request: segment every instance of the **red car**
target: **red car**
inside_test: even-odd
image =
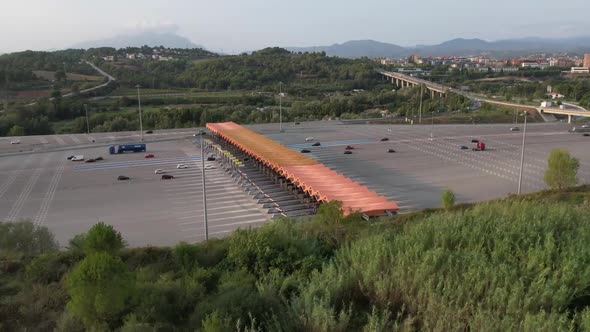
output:
[[[153,158],[156,157],[152,154],[147,154],[146,153],[145,158]]]
[[[354,149],[354,147],[349,145],[345,147],[345,150],[350,150]]]

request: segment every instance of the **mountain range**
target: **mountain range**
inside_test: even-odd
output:
[[[146,45],[154,47],[157,46],[163,46],[169,48],[204,48],[203,46],[195,44],[189,39],[170,32],[160,32],[146,31],[133,34],[123,34],[104,39],[78,43],[72,46],[72,48],[80,48],[84,49],[100,47],[111,47],[115,48],[136,47],[140,47]]]
[[[386,57],[395,58],[418,54],[422,56],[445,56],[490,55],[498,57],[507,56],[521,56],[538,52],[571,52],[584,53],[590,52],[590,36],[558,39],[533,38],[510,39],[494,41],[487,41],[480,39],[470,39],[458,38],[435,45],[419,45],[412,47],[407,47],[370,40],[354,40],[328,46],[296,47],[285,48],[294,52],[316,52],[325,51],[327,55],[351,58],[356,58],[366,56],[372,58]]]

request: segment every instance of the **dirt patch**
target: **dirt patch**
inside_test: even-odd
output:
[[[514,76],[507,76],[505,77],[501,77],[485,78],[474,80],[476,81],[481,82],[485,82],[504,81],[516,81],[529,82],[533,82],[533,81],[527,78]]]
[[[67,79],[71,81],[99,81],[104,80],[102,76],[87,75],[72,73],[67,73]],[[49,81],[53,81],[55,76],[55,71],[50,71],[36,70],[32,72],[38,77]]]

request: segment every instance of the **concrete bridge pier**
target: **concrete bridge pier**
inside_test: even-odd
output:
[[[568,115],[568,124],[571,124],[573,121],[573,116],[572,115]]]

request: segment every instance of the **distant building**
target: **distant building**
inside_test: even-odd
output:
[[[420,56],[415,54],[411,55],[408,59],[408,62],[411,63],[416,63],[420,60]]]
[[[104,60],[107,61],[114,61],[114,56],[107,56],[103,57]]]
[[[520,69],[517,67],[503,67],[499,68],[492,68],[492,71],[495,72],[502,72],[506,73],[511,72],[516,72]]]
[[[571,67],[571,73],[576,74],[586,74],[590,73],[590,69],[587,67]]]
[[[541,107],[552,107],[552,101],[544,101],[542,102],[541,103]]]
[[[590,68],[590,54],[585,54],[584,57],[583,63],[583,67],[588,68]]]
[[[535,68],[544,69],[548,67],[549,67],[549,63],[545,63],[529,62],[525,62],[521,63],[521,68]]]

